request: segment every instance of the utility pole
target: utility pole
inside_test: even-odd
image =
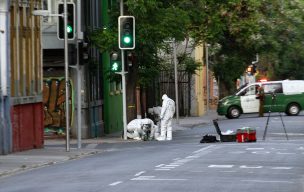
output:
[[[208,55],[209,53],[208,52],[209,44],[205,44],[206,56],[206,94],[207,92],[206,99],[206,112],[208,115],[209,109],[209,103],[210,93],[209,78],[209,57],[208,59],[209,55]]]
[[[179,124],[179,106],[178,102],[179,104],[178,89],[178,73],[177,66],[176,45],[175,40],[173,40],[173,48],[174,64],[175,80],[175,89],[176,103],[175,101],[176,105],[176,124]]]
[[[166,43],[172,43],[173,53],[174,72],[175,76],[175,92],[176,102],[175,100],[176,108],[176,124],[179,124],[179,107],[178,100],[179,102],[178,91],[178,77],[177,62],[177,58],[176,43],[174,38],[173,40],[163,41]]]

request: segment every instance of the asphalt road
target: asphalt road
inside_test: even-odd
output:
[[[186,130],[181,130],[174,133],[174,140],[162,142],[153,141],[116,144],[104,144],[95,146],[105,151],[99,154],[85,158],[30,171],[10,177],[0,179],[0,192],[18,192],[22,191],[31,192],[68,192],[87,192],[117,192],[121,191],[144,192],[172,191],[187,192],[217,191],[226,192],[255,192],[259,191],[276,192],[297,192],[304,191],[304,116],[290,117],[282,116],[289,140],[287,140],[280,116],[275,115],[270,118],[266,139],[262,139],[264,133],[267,117],[259,118],[248,115],[236,120],[220,120],[219,124],[222,131],[236,129],[245,126],[256,127],[258,140],[254,143],[221,142],[205,144],[198,143],[203,134],[215,134],[215,130],[212,124],[201,126]]]

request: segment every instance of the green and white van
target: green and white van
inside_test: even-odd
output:
[[[293,116],[298,115],[300,111],[304,109],[304,80],[284,80],[282,81],[278,81],[258,82],[243,86],[234,95],[228,96],[222,99],[218,102],[218,106],[217,111],[218,115],[224,115],[230,119],[237,118],[243,113],[258,113],[259,109],[260,102],[257,96],[258,92],[258,89],[261,85],[264,89],[265,96],[264,103],[264,112],[284,112],[288,115]]]

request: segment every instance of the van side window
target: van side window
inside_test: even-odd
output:
[[[265,94],[280,93],[284,92],[283,91],[282,87],[282,83],[274,83],[272,84],[265,84],[263,85]]]

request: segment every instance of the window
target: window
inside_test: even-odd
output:
[[[274,83],[272,84],[265,84],[263,85],[265,94],[278,93],[282,93],[283,91],[282,87],[282,83]]]

